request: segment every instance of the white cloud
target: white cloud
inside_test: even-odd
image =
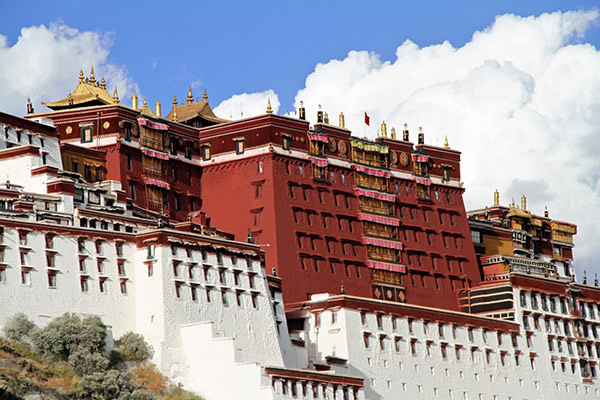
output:
[[[123,67],[108,62],[108,56],[112,43],[109,36],[89,31],[81,32],[62,23],[55,23],[47,27],[43,25],[23,28],[17,42],[10,46],[5,36],[0,35],[0,98],[0,110],[18,115],[24,115],[26,111],[26,99],[30,97],[37,112],[47,110],[39,101],[54,101],[63,98],[76,87],[80,68],[88,77],[91,66],[95,68],[95,76],[99,79],[104,76],[107,82],[107,88],[111,94],[116,84],[121,99],[129,96],[133,90],[139,91]]]
[[[471,41],[456,49],[448,42],[422,48],[407,40],[397,48],[395,61],[386,61],[376,54],[365,51],[352,51],[342,60],[334,60],[318,65],[306,79],[305,87],[296,94],[296,107],[302,99],[307,109],[307,116],[314,121],[318,104],[322,104],[334,122],[341,111],[345,113],[347,126],[360,136],[364,135],[363,112],[369,112],[372,126],[366,132],[373,138],[381,121],[400,130],[405,121],[409,124],[412,140],[416,139],[417,126],[423,125],[427,143],[441,144],[447,134],[451,146],[462,151],[462,176],[466,188],[465,199],[468,209],[491,205],[493,190],[499,188],[502,204],[508,204],[514,196],[517,203],[523,193],[528,196],[528,208],[540,215],[547,204],[551,217],[576,223],[580,227],[576,239],[575,260],[579,275],[585,267],[600,272],[600,264],[595,256],[595,244],[600,241],[600,143],[600,103],[597,99],[600,92],[600,53],[593,46],[580,42],[586,31],[599,17],[598,11],[543,14],[537,17],[499,16],[487,29],[474,33]]]
[[[266,113],[266,110],[269,99],[274,113],[278,112],[280,105],[279,96],[271,89],[262,92],[252,93],[246,93],[235,95],[223,101],[216,107],[214,109],[215,114],[222,118],[234,120],[250,117]]]

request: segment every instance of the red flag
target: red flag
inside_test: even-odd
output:
[[[366,112],[365,112],[364,116],[365,124],[369,126],[370,126],[370,118]]]

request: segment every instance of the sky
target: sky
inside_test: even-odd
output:
[[[462,151],[462,176],[467,210],[491,205],[495,188],[504,206],[526,194],[530,211],[542,215],[546,206],[552,218],[578,224],[574,262],[580,279],[585,269],[590,279],[600,271],[600,258],[594,256],[600,237],[600,125],[600,3],[596,1],[430,1],[426,2],[352,1],[156,2],[139,1],[91,3],[70,0],[55,2],[1,0],[0,5],[0,110],[23,116],[27,97],[32,99],[37,112],[46,110],[40,102],[64,98],[76,85],[80,68],[88,75],[93,64],[97,78],[104,76],[111,94],[116,84],[122,102],[129,104],[133,91],[153,105],[159,99],[165,112],[169,112],[174,94],[181,103],[190,87],[198,98],[206,88],[212,108],[219,117],[235,119],[264,113],[268,98],[277,114],[293,113],[303,100],[309,118],[314,120],[320,104],[335,124],[341,111],[345,113],[347,126],[358,136],[376,137],[381,122],[400,131],[407,122],[413,140],[421,126],[428,144],[441,145],[447,136],[451,147]],[[363,124],[364,111],[371,115],[371,127]]]

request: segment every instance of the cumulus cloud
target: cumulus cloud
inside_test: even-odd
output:
[[[215,114],[222,118],[234,120],[251,117],[265,113],[268,101],[270,101],[274,114],[279,110],[280,103],[278,95],[271,89],[262,92],[237,94],[223,101],[216,107],[214,109]]]
[[[377,135],[377,127],[383,121],[401,131],[403,123],[408,123],[413,141],[419,126],[423,126],[427,143],[440,146],[447,134],[451,147],[462,150],[462,178],[466,186],[465,201],[470,209],[491,205],[495,188],[501,192],[501,203],[508,205],[514,197],[518,205],[522,194],[528,195],[528,208],[539,215],[547,204],[551,217],[579,224],[579,232],[576,238],[576,268],[580,276],[584,268],[600,270],[600,265],[595,256],[595,244],[600,241],[600,175],[600,103],[597,99],[600,87],[600,52],[584,42],[586,30],[599,19],[598,11],[556,13],[527,17],[499,15],[490,26],[473,34],[471,40],[457,49],[448,42],[422,48],[407,40],[398,47],[395,60],[382,60],[379,55],[366,51],[351,51],[344,59],[318,64],[296,96],[296,107],[302,99],[307,109],[307,116],[315,121],[318,104],[322,104],[332,119],[343,111],[346,117],[346,125],[358,135],[364,135],[363,112],[371,116],[371,126],[366,132],[371,139]]]
[[[80,68],[88,76],[92,65],[95,70],[95,76],[99,79],[104,76],[107,82],[107,88],[111,93],[116,84],[121,99],[128,97],[133,90],[138,90],[136,85],[128,75],[125,69],[108,61],[109,52],[112,45],[109,35],[89,31],[81,32],[62,23],[55,23],[47,27],[43,25],[23,28],[16,42],[10,46],[6,37],[0,34],[0,98],[0,109],[6,112],[21,115],[25,114],[27,97],[31,99],[37,112],[47,110],[40,104],[40,100],[53,101],[63,98],[75,88]]]

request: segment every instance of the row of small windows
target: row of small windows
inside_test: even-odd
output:
[[[594,303],[579,302],[574,298],[570,300],[564,297],[548,295],[541,293],[522,291],[520,291],[520,301],[521,307],[528,307],[528,300],[529,298],[531,310],[532,309],[536,310],[540,308],[544,311],[549,311],[553,313],[558,313],[558,309],[557,305],[560,305],[560,313],[567,315],[569,312],[569,307],[574,310],[578,310],[584,318],[596,319],[596,316],[600,317],[600,306]]]
[[[170,247],[172,257],[179,258],[183,255],[189,260],[195,260],[195,252],[199,252],[200,257],[203,262],[208,262],[209,254],[208,248],[204,247],[181,246],[181,245],[173,243]],[[248,255],[241,257],[234,253],[228,255],[230,261],[232,266],[236,266],[241,265],[241,259],[245,263],[247,270],[252,271],[253,269],[253,260],[252,256]],[[147,259],[151,259],[155,258],[155,244],[147,244]],[[224,265],[225,254],[221,251],[215,251],[215,255],[218,265]]]
[[[349,278],[355,276],[360,279],[361,275],[361,265],[357,265],[350,263],[343,263],[340,261],[329,261],[316,257],[300,254],[300,265],[303,270],[312,270],[315,272],[328,271],[332,274],[336,274],[339,270],[345,270],[345,275]]]
[[[277,393],[281,393],[281,395],[286,396],[308,398],[309,392],[310,391],[312,395],[312,399],[318,400],[316,399],[351,400],[359,400],[360,387],[349,387],[336,384],[330,385],[324,383],[320,384],[316,382],[311,382],[310,387],[305,380],[298,381],[279,378],[273,378],[272,383],[273,390]]]
[[[352,217],[340,216],[334,216],[328,213],[321,213],[321,218],[320,218],[322,227],[326,229],[330,229],[337,225],[338,230],[342,232],[347,230],[348,232],[353,233],[360,224],[359,221]],[[292,209],[295,224],[301,224],[305,223],[309,226],[314,226],[318,217],[318,212],[311,210],[307,210],[294,207]]]
[[[324,240],[320,237],[316,235],[310,235],[302,233],[297,233],[297,241],[299,249],[309,249],[312,251],[316,251],[320,252],[323,246],[322,242],[326,243],[327,252],[331,254],[337,252],[338,244],[341,249],[342,254],[346,256],[352,256],[357,257],[359,253],[361,244],[357,242],[347,241],[343,240],[339,241],[333,238],[327,238]]]
[[[331,193],[328,189],[316,189],[295,183],[289,181],[288,185],[290,197],[294,199],[297,198],[301,198],[305,201],[313,201],[317,198],[320,203],[329,203],[331,197],[336,207],[344,207],[348,209],[352,208],[353,197],[352,195],[336,192]]]
[[[244,292],[240,291],[231,291],[223,288],[217,289],[209,287],[205,287],[204,290],[206,302],[209,303],[216,301],[215,296],[220,297],[221,303],[224,307],[229,307],[231,303],[230,299],[233,295],[235,299],[235,304],[239,307],[243,307],[243,302]],[[190,300],[195,302],[199,300],[199,293],[201,289],[199,285],[191,284],[189,286]],[[176,299],[184,299],[184,289],[186,284],[177,281],[174,286]],[[252,308],[257,309],[259,308],[258,299],[258,293],[251,293],[249,297],[251,302]]]
[[[435,211],[425,208],[420,209],[416,207],[412,206],[398,206],[399,218],[405,219],[410,217],[411,220],[415,220],[418,218],[427,223],[429,222],[433,222],[433,216],[435,215]],[[439,210],[437,213],[439,222],[439,225],[447,225],[446,219],[451,226],[456,226],[458,218],[459,217],[457,213]]]
[[[35,144],[34,140],[37,136],[39,139],[39,146],[44,149],[45,146],[45,142],[44,138],[34,135],[30,133],[26,133],[27,140],[27,144]],[[15,140],[17,144],[22,144],[23,140],[23,131],[19,130],[15,130]],[[8,126],[4,126],[5,140],[10,141],[11,137],[10,130]]]

